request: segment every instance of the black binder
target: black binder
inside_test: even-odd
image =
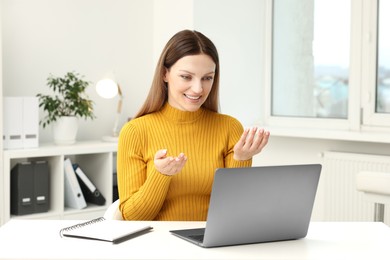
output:
[[[87,176],[81,169],[78,164],[73,164],[73,167],[75,172],[85,199],[86,201],[87,202],[99,205],[104,205],[106,201],[104,197],[94,184],[93,184]]]
[[[34,213],[34,171],[32,162],[23,162],[17,164],[12,168],[11,173],[11,214],[16,215],[24,215]]]
[[[34,162],[34,203],[35,213],[42,212],[47,212],[49,209],[50,198],[49,193],[50,182],[49,169],[47,161],[38,161]]]
[[[50,188],[48,163],[45,161],[39,161],[35,162],[24,162],[16,164],[11,171],[11,214],[16,215],[23,215],[35,213],[46,212],[49,210],[49,192]]]

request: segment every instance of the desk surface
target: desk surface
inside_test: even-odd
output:
[[[192,244],[176,237],[168,232],[172,229],[202,227],[205,222],[149,222],[154,228],[152,232],[143,235],[118,244],[112,244],[107,242],[70,238],[60,238],[59,229],[81,222],[72,220],[11,220],[0,228],[0,259],[390,259],[390,228],[383,223],[373,222],[311,222],[307,238],[297,240],[205,249]]]

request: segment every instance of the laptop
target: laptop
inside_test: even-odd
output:
[[[220,168],[216,170],[212,190],[206,224],[205,228],[177,230],[169,230],[172,234],[202,247],[215,247],[267,242],[290,240],[304,238],[307,234],[322,166],[317,164],[301,165],[269,166],[241,168]]]

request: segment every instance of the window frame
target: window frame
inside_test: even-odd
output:
[[[390,127],[390,114],[376,113],[377,70],[378,42],[378,27],[379,23],[378,18],[379,13],[378,6],[378,0],[373,1],[363,2],[365,11],[363,18],[364,21],[362,30],[364,35],[366,35],[365,39],[363,42],[364,48],[363,46],[364,53],[363,58],[365,61],[362,65],[363,69],[366,73],[363,74],[362,101],[363,118],[362,121],[363,129],[368,129],[386,127]]]
[[[378,0],[367,1],[363,0],[351,0],[351,27],[349,80],[348,97],[348,119],[312,118],[273,116],[271,111],[272,103],[272,77],[273,29],[273,4],[275,0],[267,0],[265,5],[266,9],[265,14],[264,74],[264,122],[267,126],[276,127],[287,127],[311,129],[348,131],[377,130],[379,126],[390,127],[390,115],[375,113],[376,69],[376,64],[377,40],[376,36],[377,4]],[[373,100],[368,98],[373,96]],[[390,130],[388,127],[386,131]]]

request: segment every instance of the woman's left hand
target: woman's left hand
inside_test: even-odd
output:
[[[234,147],[234,159],[241,161],[252,159],[251,158],[255,155],[261,152],[261,150],[267,145],[270,134],[269,132],[257,127],[253,127],[245,129],[240,139]]]

